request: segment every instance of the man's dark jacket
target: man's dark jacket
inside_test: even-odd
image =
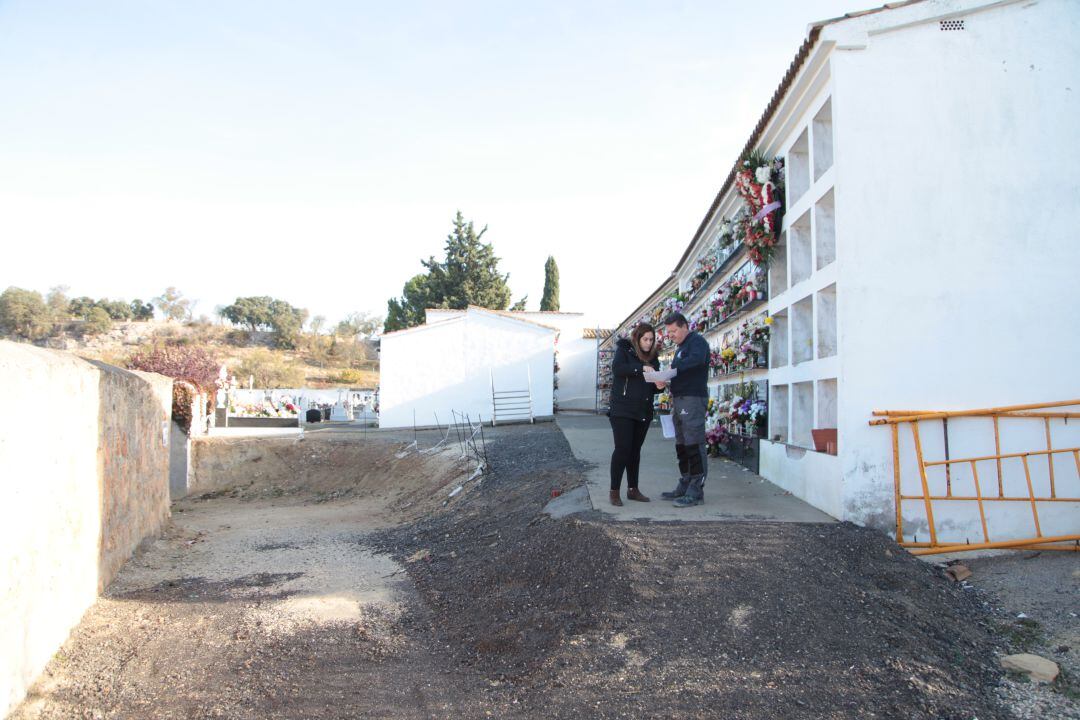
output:
[[[708,343],[698,332],[690,332],[681,345],[677,349],[671,367],[678,371],[677,375],[670,381],[670,391],[672,396],[695,396],[708,397],[707,383],[708,369],[711,349]]]

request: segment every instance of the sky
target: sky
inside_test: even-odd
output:
[[[428,256],[440,257],[456,210],[487,230],[515,299],[528,295],[527,309],[538,309],[548,255],[559,264],[561,310],[586,313],[598,326],[613,327],[631,313],[674,269],[802,41],[809,23],[875,4],[848,0],[653,2],[550,2],[176,1],[0,0],[0,284],[41,291],[65,284],[71,296],[150,299],[172,285],[196,303],[194,314],[209,316],[241,295],[272,295],[335,322],[352,311],[380,314]]]

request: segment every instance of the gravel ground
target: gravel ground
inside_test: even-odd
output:
[[[451,498],[449,494],[471,472],[456,459],[456,445],[442,453],[405,455],[393,436],[315,438],[207,448],[200,457],[218,490],[178,504],[167,535],[131,561],[58,654],[12,720],[39,718],[583,718],[956,718],[1068,717],[1068,693],[1054,693],[1053,704],[1033,705],[1018,683],[1002,681],[996,657],[1009,648],[1065,643],[1049,619],[1038,633],[1015,619],[1005,580],[998,590],[949,581],[940,567],[914,559],[881,534],[846,524],[613,522],[592,511],[556,521],[539,512],[552,495],[581,485],[584,471],[554,423],[487,432],[491,471]],[[419,437],[420,448],[435,443],[431,433]],[[997,577],[976,565],[976,579]]]
[[[1042,720],[1048,718],[1080,720],[1080,554],[1073,552],[1047,551],[1017,552],[961,561],[974,573],[967,582],[985,593],[998,617],[998,626],[1010,643],[1011,652],[1035,654],[1056,662],[1062,672],[1054,684],[1031,683],[1020,677],[1010,675],[1002,685],[1001,694],[1021,720]]]
[[[419,552],[426,559],[406,565],[419,590],[434,611],[440,636],[459,661],[480,671],[523,716],[676,717],[789,718],[1009,718],[992,689],[1001,678],[994,658],[1002,643],[993,635],[993,620],[976,594],[948,580],[940,569],[909,556],[881,534],[846,524],[826,526],[783,523],[610,523],[594,513],[555,522],[536,515],[554,488],[564,489],[578,482],[581,470],[556,427],[507,428],[488,442],[495,474],[451,512],[378,534],[375,546],[402,560]]]

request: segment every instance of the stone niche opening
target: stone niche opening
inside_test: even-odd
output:
[[[795,383],[791,387],[791,443],[807,448],[814,448],[812,433],[814,418],[814,383],[810,381]]]
[[[786,309],[773,316],[768,353],[771,368],[777,368],[787,366],[789,361],[788,356],[788,336],[789,330],[788,313]]]
[[[786,164],[787,207],[791,207],[810,188],[810,164],[808,132],[805,128],[789,151]]]
[[[836,428],[838,420],[837,407],[837,382],[835,378],[819,380],[817,384],[817,428]]]
[[[836,257],[835,213],[834,202],[834,193],[831,188],[815,205],[814,229],[816,250],[816,269],[820,270],[834,262]]]
[[[770,397],[768,406],[769,428],[769,438],[783,442],[788,442],[789,385],[770,385],[769,390]]]
[[[837,355],[838,350],[837,327],[836,285],[834,284],[823,289],[817,293],[817,358],[823,358]]]
[[[790,261],[790,283],[792,287],[809,278],[812,272],[811,231],[810,213],[806,212],[793,223],[787,232]]]
[[[781,233],[780,241],[774,250],[774,255],[769,266],[769,297],[774,297],[788,290],[787,264],[787,238],[788,232]]]
[[[817,392],[817,422],[815,428],[815,449],[833,455],[838,453],[837,422],[837,382],[835,378],[818,380],[816,384]]]
[[[812,125],[814,181],[818,180],[827,171],[833,166],[833,140],[831,102],[831,97],[823,106],[815,116]]]
[[[792,366],[812,360],[814,356],[813,335],[813,296],[809,295],[791,306],[791,344]]]

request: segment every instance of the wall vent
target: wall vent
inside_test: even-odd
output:
[[[943,20],[939,22],[941,32],[942,31],[960,31],[965,29],[965,21],[961,18],[956,20]]]

